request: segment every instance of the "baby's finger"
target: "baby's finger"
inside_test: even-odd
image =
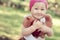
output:
[[[41,38],[44,38],[45,37],[45,33],[41,32],[40,35]]]
[[[45,34],[42,34],[41,37],[44,38],[45,36]]]
[[[37,20],[34,20],[33,24],[37,22]]]

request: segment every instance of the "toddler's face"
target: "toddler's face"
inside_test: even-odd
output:
[[[47,9],[46,8],[45,4],[41,2],[36,2],[33,6],[31,10],[32,15],[36,18],[39,19],[44,16],[41,15],[44,14],[45,14]]]

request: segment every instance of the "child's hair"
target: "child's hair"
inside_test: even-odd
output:
[[[32,7],[36,2],[42,2],[46,5],[46,9],[48,4],[47,0],[30,0],[30,12]]]

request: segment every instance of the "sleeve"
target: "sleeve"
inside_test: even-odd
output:
[[[28,27],[31,26],[31,22],[33,21],[30,16],[26,17],[25,17],[23,21],[23,25],[24,27]]]
[[[52,26],[52,19],[51,15],[47,14],[45,18],[46,20],[46,25],[51,28]]]

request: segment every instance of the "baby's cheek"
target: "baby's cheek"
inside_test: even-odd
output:
[[[38,13],[38,11],[36,10],[32,11],[35,13]]]

